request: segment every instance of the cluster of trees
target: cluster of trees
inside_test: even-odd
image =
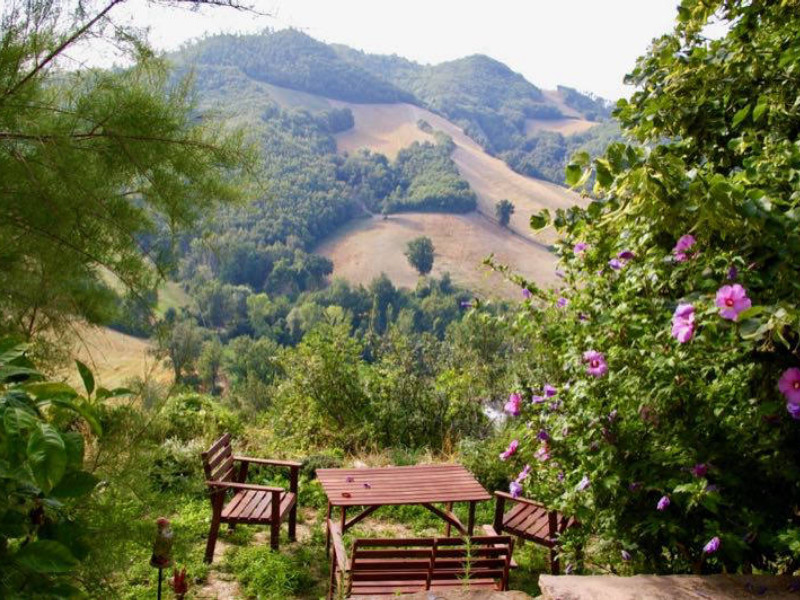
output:
[[[188,283],[194,306],[178,310],[170,309],[154,329],[161,353],[171,363],[177,381],[202,385],[207,391],[215,391],[222,354],[231,355],[235,361],[239,350],[249,355],[251,343],[265,344],[274,350],[295,345],[309,332],[322,324],[335,323],[346,327],[350,335],[359,339],[378,341],[390,329],[411,337],[425,334],[441,340],[451,323],[461,320],[469,294],[453,285],[447,274],[440,279],[422,279],[415,290],[397,289],[384,274],[372,281],[369,286],[354,286],[343,280],[335,280],[330,286],[294,297],[253,292],[248,286],[225,284],[214,278],[204,280],[197,278]],[[433,247],[421,248],[418,256],[420,272],[429,272],[433,259]],[[262,384],[270,382],[259,379]]]
[[[461,178],[451,156],[454,146],[452,139],[437,132],[437,143],[417,142],[399,152],[394,163],[390,163],[385,156],[367,151],[362,151],[348,157],[340,167],[338,175],[354,188],[358,199],[372,212],[389,213],[407,211],[421,211],[465,213],[476,209],[477,198],[467,182]]]
[[[523,139],[519,140],[516,146],[499,155],[511,168],[520,173],[558,183],[564,183],[565,168],[574,153],[586,151],[592,156],[600,156],[609,143],[620,139],[620,130],[616,121],[610,120],[599,124],[582,133],[569,135],[564,135],[558,132],[543,130],[531,132]]]
[[[202,63],[237,67],[252,78],[279,86],[308,92],[346,101],[368,103],[395,102],[415,102],[413,95],[399,89],[391,83],[372,74],[355,64],[342,60],[333,48],[297,30],[289,29],[277,31],[266,31],[257,35],[222,35],[210,37],[182,50],[180,59]]]
[[[593,121],[598,121],[607,119],[610,115],[611,111],[611,103],[601,98],[588,95],[581,93],[574,89],[566,86],[558,85],[557,90],[565,104],[579,112],[588,120]]]

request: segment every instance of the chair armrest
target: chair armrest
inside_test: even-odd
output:
[[[254,484],[241,483],[225,481],[215,481],[207,480],[206,484],[211,487],[227,488],[234,489],[256,491],[260,491],[276,493],[283,493],[285,490],[279,487],[258,485]]]
[[[267,459],[258,458],[235,455],[232,457],[236,461],[257,464],[268,465],[282,467],[300,468],[303,464],[301,462],[285,460]]]
[[[342,536],[341,530],[339,525],[328,519],[328,528],[329,530],[333,548],[333,553],[339,569],[342,573],[348,572],[348,560]]]
[[[496,497],[501,498],[515,502],[520,503],[531,505],[548,510],[545,506],[540,503],[526,498],[520,497],[515,497],[510,494],[506,492],[500,491],[495,491],[494,494]]]

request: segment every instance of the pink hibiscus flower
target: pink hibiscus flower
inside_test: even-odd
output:
[[[688,234],[681,237],[677,242],[673,250],[676,261],[681,262],[685,262],[689,257],[687,251],[696,244],[696,240],[692,235]]]
[[[750,308],[752,304],[751,300],[747,297],[747,291],[739,284],[725,285],[718,290],[716,296],[716,304],[720,309],[720,316],[726,319],[736,321],[738,320],[739,314]]]
[[[681,343],[685,343],[692,339],[694,331],[694,307],[690,304],[679,304],[675,311],[672,320],[672,336]]]
[[[509,445],[506,450],[499,455],[499,458],[504,461],[506,460],[515,454],[519,445],[519,441],[515,438]]]
[[[519,393],[512,393],[504,406],[504,411],[513,416],[519,416],[520,414],[522,398]]]
[[[788,402],[796,405],[800,405],[800,368],[793,367],[786,370],[779,379],[778,385],[780,392],[786,396]]]
[[[587,369],[587,373],[595,377],[601,377],[608,371],[608,367],[605,358],[603,354],[594,350],[589,350],[584,353],[583,358],[584,362],[588,363]]]

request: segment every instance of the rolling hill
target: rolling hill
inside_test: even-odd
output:
[[[303,234],[304,247],[332,260],[334,274],[361,283],[384,271],[399,285],[413,285],[415,278],[403,256],[404,244],[416,235],[429,235],[437,250],[435,273],[450,271],[455,281],[476,290],[515,292],[488,278],[480,261],[491,253],[540,284],[552,285],[556,258],[547,249],[554,240],[554,233],[534,234],[529,227],[530,216],[543,208],[562,209],[583,202],[579,196],[554,183],[517,172],[540,172],[538,159],[544,146],[522,148],[542,135],[566,139],[578,133],[590,138],[607,104],[566,87],[543,91],[498,61],[479,54],[429,67],[399,57],[370,55],[346,47],[325,45],[298,31],[289,30],[256,35],[211,37],[183,50],[176,58],[179,65],[196,69],[201,109],[212,108],[265,140],[267,163],[282,164],[288,151],[292,163],[268,169],[280,211],[304,214],[302,188],[313,174],[299,175],[296,160],[317,164],[314,173],[328,173],[329,183],[315,182],[313,189],[342,200],[328,224],[316,228],[326,236]],[[428,212],[394,213],[387,219],[353,217],[370,212],[359,196],[360,184],[342,179],[342,163],[328,155],[327,134],[340,156],[360,156],[363,149],[395,160],[399,152],[415,143],[437,143],[439,132],[453,141],[451,161],[477,197],[477,214],[457,215]],[[495,223],[495,204],[505,198],[516,205],[508,230]],[[332,114],[352,119],[348,126],[310,133],[313,122],[329,121]],[[292,231],[283,226],[281,237],[268,236],[265,243],[283,242]],[[559,155],[544,160],[549,165],[565,160],[563,147]],[[240,229],[248,217],[240,214],[230,224]],[[410,203],[393,201],[393,205],[414,211]],[[422,210],[459,211],[431,205]],[[254,232],[266,228],[252,223],[246,226]],[[286,223],[278,213],[270,218],[276,223]],[[386,194],[393,184],[387,181],[380,193]],[[268,202],[260,211],[271,214]],[[366,202],[375,211],[376,200]]]

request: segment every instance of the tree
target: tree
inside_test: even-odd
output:
[[[176,383],[181,381],[185,375],[193,371],[197,360],[201,353],[203,341],[203,334],[192,319],[184,318],[171,323],[162,323],[158,333],[158,348],[160,353],[167,356],[173,369]]]
[[[216,393],[218,380],[223,360],[223,347],[218,337],[214,338],[203,343],[197,361],[197,368],[198,374],[208,393],[212,394]]]
[[[800,339],[798,190],[800,113],[800,79],[792,75],[800,63],[800,13],[795,2],[682,0],[674,33],[656,40],[628,78],[640,90],[618,104],[616,114],[627,137],[646,145],[614,143],[596,160],[579,153],[567,169],[567,182],[578,188],[592,181],[594,199],[587,207],[558,211],[552,220],[564,239],[558,244],[565,284],[556,294],[523,282],[534,296],[515,323],[526,333],[514,343],[532,353],[516,366],[520,389],[543,395],[522,409],[517,467],[537,454],[540,465],[525,482],[530,494],[581,519],[584,533],[630,561],[622,568],[653,572],[716,572],[750,566],[766,571],[797,568],[800,527],[795,508],[800,502]],[[724,22],[726,35],[710,41],[702,34],[710,19]],[[538,226],[547,223],[549,214],[532,219]]]
[[[133,294],[144,296],[170,265],[170,253],[144,243],[144,235],[168,234],[188,225],[220,203],[229,203],[244,196],[237,176],[254,161],[254,154],[242,142],[242,133],[228,133],[221,125],[197,118],[192,109],[190,80],[172,81],[165,63],[155,57],[133,31],[111,24],[107,15],[124,0],[110,0],[106,4],[78,3],[73,13],[48,0],[12,1],[3,7],[0,41],[0,219],[0,288],[9,292],[0,296],[0,332],[9,331],[29,339],[46,330],[63,330],[76,317],[95,323],[110,320],[115,299],[108,277]],[[59,57],[84,38],[107,36],[127,41],[134,65],[124,70],[63,72],[55,70]],[[191,4],[226,4],[212,0],[197,0]]]
[[[511,215],[515,212],[515,207],[513,203],[506,199],[502,199],[495,204],[495,213],[499,223],[503,227],[507,227],[509,223]]]
[[[434,247],[430,238],[426,236],[421,236],[409,242],[405,254],[410,265],[418,271],[420,275],[427,275],[432,269],[434,261]]]

